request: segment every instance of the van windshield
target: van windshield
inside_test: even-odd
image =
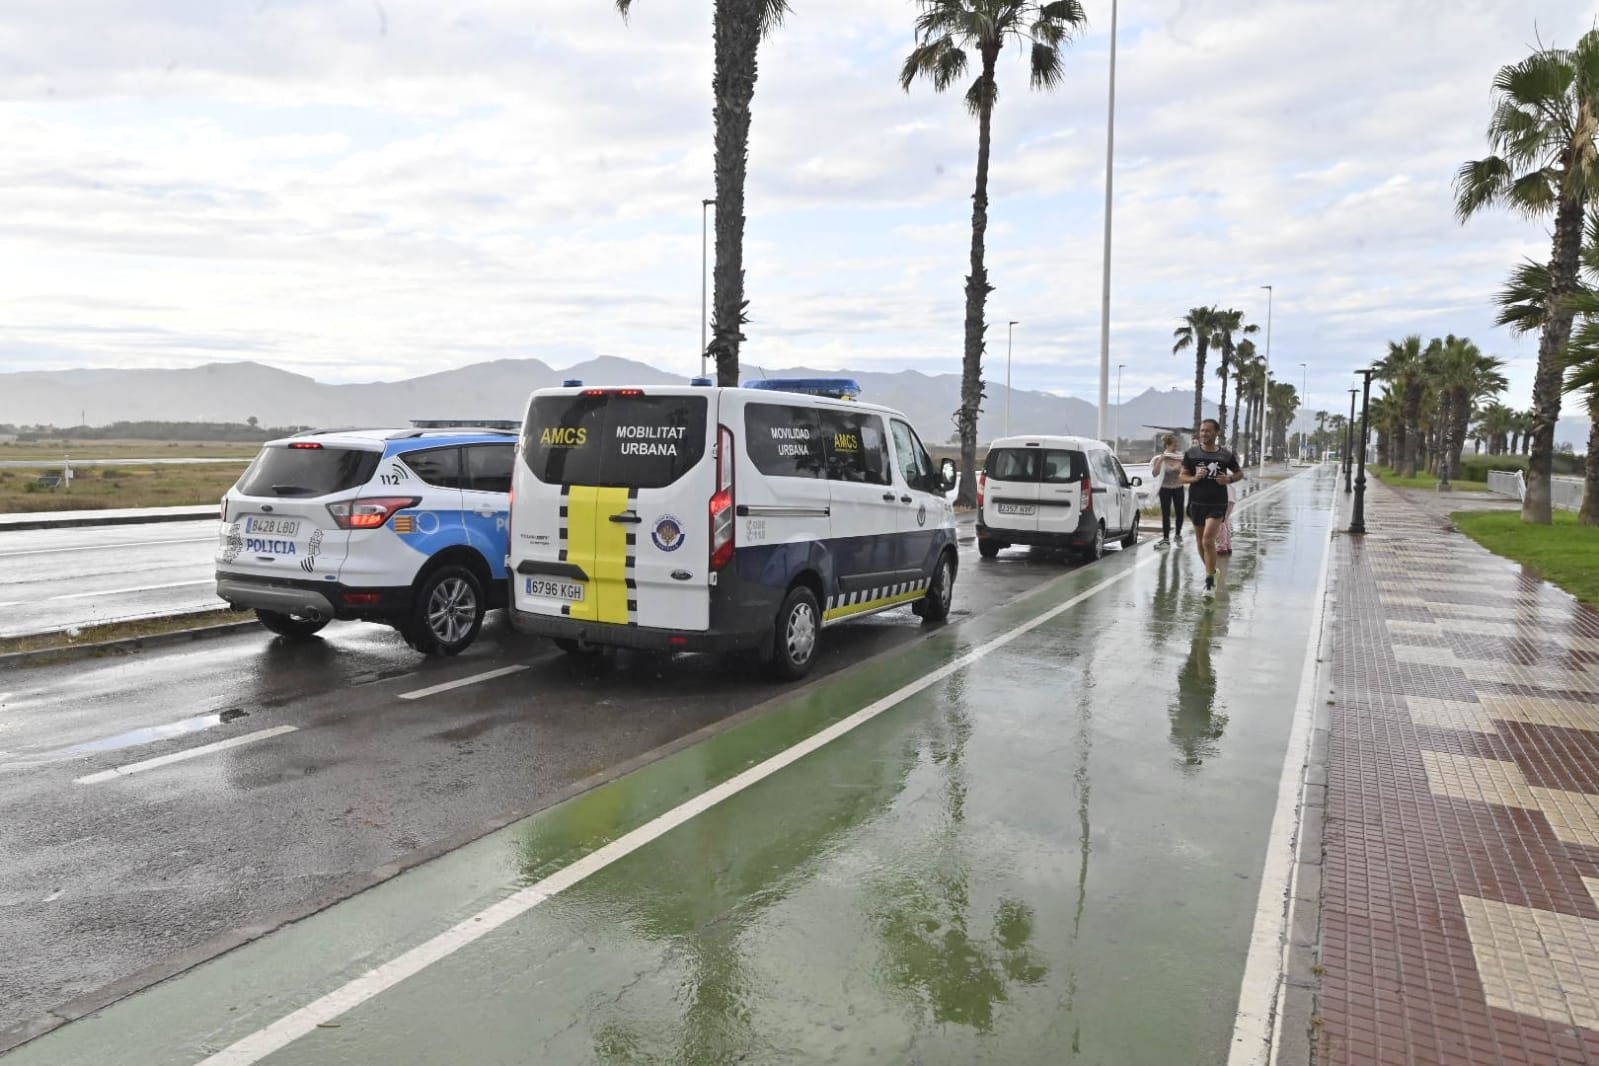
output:
[[[1082,451],[1034,448],[1003,448],[990,450],[985,463],[985,471],[990,479],[1005,482],[1069,483],[1079,481],[1088,476],[1087,456]]]
[[[367,482],[375,473],[381,457],[380,452],[346,448],[276,446],[264,448],[239,480],[238,491],[243,495],[261,497],[315,497],[354,488]]]
[[[524,425],[521,454],[534,476],[544,483],[607,487],[658,488],[670,485],[699,464],[705,453],[707,404],[705,396],[628,396],[612,391],[589,394],[534,397]]]

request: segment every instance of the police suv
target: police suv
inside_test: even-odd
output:
[[[411,429],[360,429],[325,431],[268,442],[222,502],[220,543],[216,556],[217,593],[236,609],[254,609],[264,627],[290,638],[316,633],[332,619],[363,619],[395,625],[414,648],[428,654],[455,655],[470,644],[480,629],[485,610],[504,605],[509,492],[515,449],[515,423],[471,428],[418,421]]]
[[[894,410],[855,402],[853,381],[762,381],[748,387],[584,388],[578,385],[534,392],[527,412],[514,475],[510,550],[512,623],[520,631],[549,636],[568,652],[583,653],[609,646],[681,651],[756,650],[779,678],[798,678],[811,667],[822,627],[906,604],[927,621],[943,620],[949,612],[957,563],[953,512],[945,497],[953,476],[935,468],[908,419]]]

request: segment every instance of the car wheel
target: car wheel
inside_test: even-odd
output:
[[[925,598],[919,602],[920,609],[919,613],[925,623],[944,621],[949,615],[952,603],[955,578],[955,567],[951,555],[947,552],[941,556]]]
[[[1093,539],[1089,545],[1083,550],[1083,556],[1086,561],[1091,562],[1099,560],[1103,555],[1105,550],[1106,532],[1104,524],[1101,522],[1096,524]]]
[[[284,637],[294,639],[304,639],[320,631],[330,620],[319,616],[304,616],[257,609],[256,614],[261,624],[270,631]]]
[[[468,568],[448,564],[429,573],[417,589],[410,616],[402,630],[407,642],[417,651],[430,655],[456,655],[470,644],[480,630],[485,610],[484,595],[481,583]]]
[[[772,637],[771,671],[778,680],[797,680],[808,672],[814,660],[820,632],[821,617],[816,597],[809,588],[802,585],[791,589],[778,612]]]
[[[978,549],[981,557],[985,559],[993,559],[1005,545],[998,541],[990,538],[979,538],[978,543]]]
[[[1131,527],[1126,534],[1120,541],[1121,545],[1124,549],[1129,549],[1134,547],[1138,544],[1140,536],[1140,516],[1135,514]]]

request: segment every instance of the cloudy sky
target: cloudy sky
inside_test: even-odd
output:
[[[491,0],[462,4],[377,0],[78,0],[64,5],[0,2],[1,256],[0,370],[177,366],[248,358],[332,381],[393,379],[494,358],[535,356],[558,367],[606,353],[689,373],[699,364],[701,199],[712,195],[710,0],[639,0],[625,23],[608,0]],[[1542,41],[1569,46],[1597,17],[1588,0],[1127,0],[1121,5],[1111,362],[1124,364],[1122,394],[1192,383],[1192,359],[1170,355],[1170,332],[1184,309],[1203,302],[1242,308],[1264,326],[1271,283],[1273,364],[1296,381],[1307,362],[1311,405],[1339,409],[1350,374],[1402,333],[1464,333],[1510,362],[1513,403],[1527,405],[1537,342],[1491,328],[1490,295],[1519,256],[1548,256],[1544,225],[1496,213],[1461,226],[1452,218],[1450,180],[1462,161],[1484,154],[1492,74]],[[896,84],[918,6],[910,0],[792,0],[792,17],[762,48],[747,186],[748,365],[957,370],[977,129],[955,96]],[[1067,51],[1065,84],[1051,95],[1029,91],[1021,53],[1002,59],[991,177],[989,367],[1001,378],[1011,318],[1017,386],[1096,396],[1109,1],[1084,0],[1092,25]]]

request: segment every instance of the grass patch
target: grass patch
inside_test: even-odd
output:
[[[1450,518],[1459,529],[1494,553],[1521,563],[1590,606],[1599,608],[1599,527],[1581,527],[1574,512],[1556,510],[1551,527],[1524,523],[1518,512],[1478,511],[1456,512]]]
[[[254,620],[253,614],[237,612],[227,609],[82,627],[72,631],[0,639],[0,654],[70,649],[117,640],[161,635],[190,629],[205,628]]]
[[[79,459],[134,458],[236,458],[247,460],[254,457],[261,449],[260,443],[242,442],[175,442],[148,440],[52,440],[36,442],[0,444],[0,460],[36,460],[58,462],[65,456]]]
[[[1367,464],[1366,471],[1392,487],[1414,488],[1436,492],[1439,482],[1437,478],[1429,474],[1423,474],[1408,478],[1399,476],[1392,468],[1375,464]],[[1488,492],[1487,484],[1483,482],[1474,482],[1462,479],[1451,480],[1451,485],[1456,492]]]
[[[61,467],[0,468],[0,514],[168,506],[197,506],[216,505],[225,491],[238,479],[243,469],[242,462],[211,465],[147,465],[108,467],[77,467],[70,487],[49,488],[37,483],[40,475],[60,475]]]

